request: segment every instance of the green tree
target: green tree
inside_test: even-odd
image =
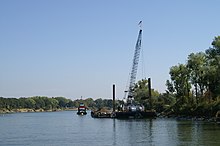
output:
[[[100,98],[98,99],[97,99],[93,102],[95,102],[95,106],[98,108],[100,108],[104,107],[104,104],[102,99]]]
[[[166,81],[167,91],[168,92],[172,94],[176,91],[175,90],[172,82],[168,80]]]
[[[75,102],[69,99],[67,106],[71,108],[75,107],[74,103]]]
[[[7,99],[2,97],[0,97],[0,109],[2,109],[7,108],[8,104],[7,103]]]
[[[141,80],[140,80],[135,84],[134,89],[134,97],[135,101],[136,101],[141,104],[143,104],[145,99],[148,99],[149,97],[148,81],[149,80],[143,79]]]
[[[147,108],[145,109],[149,109],[151,108],[151,104],[150,106],[151,102],[153,107],[157,104],[157,102],[159,96],[159,92],[153,89],[151,89],[151,100],[149,97],[149,91],[148,84],[148,80],[144,79],[141,79],[143,80],[139,80],[135,85],[134,90],[134,98],[135,102],[140,103],[138,104],[142,104]]]
[[[186,65],[182,64],[178,64],[180,65],[173,66],[170,68],[170,72],[169,73],[171,77],[171,79],[173,83],[176,94],[178,99],[181,99],[183,105],[184,101],[184,97],[187,96],[189,97],[189,92],[191,88],[191,84],[189,82],[189,71]]]
[[[68,105],[68,101],[69,103],[68,99],[67,99],[63,97],[55,97],[55,98],[59,103],[58,102],[59,107],[64,108],[66,108]]]
[[[57,108],[58,106],[58,102],[59,104],[58,100],[57,100],[54,98],[44,98],[45,105],[45,109],[48,110],[52,110]]]
[[[26,98],[25,101],[25,108],[31,108],[29,109],[35,108],[35,104],[36,104],[35,100],[31,98]]]
[[[8,98],[7,97],[6,102],[7,107],[9,110],[18,108],[19,106],[19,104],[18,99],[14,98]]]
[[[191,53],[188,57],[187,66],[190,71],[190,75],[191,83],[194,85],[196,93],[196,99],[198,105],[198,91],[200,91],[200,95],[203,96],[204,89],[206,84],[205,79],[206,57],[205,53],[201,52],[195,54],[193,53]]]
[[[95,105],[94,100],[92,98],[88,98],[85,100],[87,107],[93,108]]]
[[[112,107],[113,102],[112,99],[104,99],[103,102],[104,107],[112,108],[113,106]]]
[[[36,96],[35,97],[31,97],[34,101],[35,99],[36,104],[35,105],[35,109],[41,109],[39,108],[45,109],[45,103],[44,99],[46,99],[44,97]]]
[[[26,99],[27,98],[21,97],[18,99],[19,105],[18,109],[19,108],[23,108],[26,107],[26,101],[25,103]]]
[[[209,84],[209,89],[213,96],[216,97],[220,95],[220,36],[216,37],[215,37],[212,43],[212,47],[206,50],[206,52],[208,60],[209,68],[213,71],[211,72],[210,70],[211,75],[208,76]]]

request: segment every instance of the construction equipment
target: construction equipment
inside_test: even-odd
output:
[[[127,92],[128,94],[127,99],[124,104],[119,107],[117,112],[114,113],[115,116],[113,117],[118,118],[125,118],[123,119],[132,118],[138,119],[145,118],[155,118],[157,115],[155,110],[145,110],[145,108],[144,106],[140,104],[135,104],[137,103],[133,102],[134,98],[134,90],[136,78],[138,66],[139,59],[141,47],[142,35],[142,31],[141,26],[140,28],[137,41],[135,47],[134,57],[133,59],[132,68],[130,76],[130,81],[128,91],[125,91],[125,95],[124,97],[125,99]],[[151,82],[149,77],[148,81],[149,91],[149,96],[151,96]],[[141,25],[142,21],[140,21],[139,25]]]
[[[125,90],[125,95],[128,92],[127,101],[128,105],[129,103],[132,104],[133,96],[133,90],[135,85],[136,77],[138,66],[139,59],[141,47],[142,31],[141,26],[140,28],[137,41],[135,46],[135,50],[132,66],[132,68],[130,76],[130,81],[128,91],[126,91]],[[140,20],[139,25],[141,25],[142,21],[141,22]],[[126,98],[126,95],[125,96]]]

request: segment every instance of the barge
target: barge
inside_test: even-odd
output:
[[[100,110],[92,111],[91,112],[91,116],[94,118],[112,118],[112,111],[104,109],[98,109]]]
[[[144,106],[136,104],[135,105],[134,93],[135,83],[138,65],[141,47],[142,33],[141,25],[142,21],[140,21],[139,24],[140,28],[137,41],[135,46],[134,59],[133,57],[132,69],[130,75],[130,81],[128,91],[125,91],[125,94],[126,93],[124,97],[128,97],[127,98],[117,111],[115,109],[115,85],[113,85],[113,110],[112,112],[98,111],[93,111],[91,112],[91,116],[95,118],[116,118],[120,119],[125,118],[123,119],[133,118],[137,119],[144,118],[153,118],[157,116],[156,111],[152,109],[151,92],[151,81],[149,77],[148,80],[148,91],[149,95],[150,107],[147,107],[151,110],[145,110]],[[128,92],[128,96],[126,95]]]
[[[151,118],[155,118],[157,116],[156,112],[152,110],[152,111],[150,110],[148,111],[138,111],[134,112],[130,111],[125,112],[121,111],[123,112],[115,112],[115,118],[122,119],[138,119]]]

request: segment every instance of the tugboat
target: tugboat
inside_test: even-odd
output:
[[[79,105],[77,114],[80,115],[86,115],[87,114],[86,110],[86,106],[82,103],[79,104],[81,105]]]

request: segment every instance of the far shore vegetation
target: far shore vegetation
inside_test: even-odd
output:
[[[149,98],[148,84],[148,80],[144,79],[137,82],[134,88],[134,98],[136,103],[144,105],[146,110],[151,108],[156,110],[159,115],[168,116],[168,117],[173,116],[196,117],[210,118],[215,117],[215,115],[220,109],[220,36],[215,37],[211,44],[213,45],[204,52],[193,53],[189,54],[184,64],[179,64],[171,67],[169,72],[170,80],[167,80],[165,84],[166,84],[167,88],[166,93],[159,93],[156,89],[151,89],[152,99]],[[80,102],[82,102],[90,109],[96,109],[106,107],[110,109],[112,108],[112,99],[103,99],[101,98],[94,100],[92,98],[88,98],[84,100],[75,100],[67,99],[64,97],[53,97],[51,98],[39,96],[25,98],[24,97],[18,98],[6,98],[0,97],[0,111],[1,113],[14,111],[15,112],[28,111],[52,111],[72,109],[76,109],[79,105]],[[124,101],[120,100],[116,100],[116,107],[120,105]]]
[[[4,113],[21,112],[36,112],[51,111],[70,110],[77,110],[78,107],[80,103],[84,103],[88,109],[93,110],[93,109],[97,109],[103,107],[113,108],[112,107],[112,100],[110,99],[101,99],[101,98],[94,100],[92,98],[88,98],[84,100],[80,99],[74,100],[68,99],[64,97],[54,97],[50,98],[45,96],[33,96],[35,97],[31,97],[25,98],[26,97],[16,98],[6,98],[0,97],[0,113]]]

